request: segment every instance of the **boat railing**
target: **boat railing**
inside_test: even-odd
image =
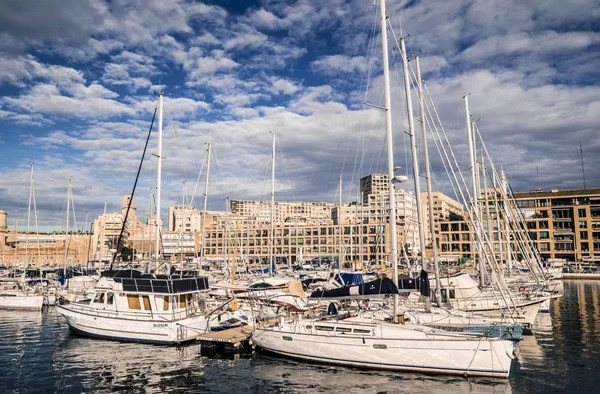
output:
[[[186,311],[188,310],[156,312],[151,310],[138,312],[134,311],[122,311],[91,308],[86,305],[80,305],[73,303],[69,304],[69,309],[73,310],[77,310],[84,313],[101,317],[114,318],[118,318],[147,321],[158,321],[167,322],[181,319],[192,316]]]

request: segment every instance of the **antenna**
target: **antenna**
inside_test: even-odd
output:
[[[581,141],[580,143],[580,146],[581,162],[582,169],[583,179],[584,190],[587,189],[586,184],[585,172],[584,161],[582,145]]]

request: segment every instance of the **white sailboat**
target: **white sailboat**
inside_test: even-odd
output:
[[[327,318],[322,317],[309,319],[293,316],[288,320],[282,317],[277,327],[256,329],[252,337],[253,343],[264,350],[285,356],[330,364],[403,371],[450,374],[468,376],[509,377],[515,343],[506,340],[462,333],[455,333],[415,324],[400,324],[397,288],[395,289],[392,322],[384,321],[363,315]],[[397,261],[396,217],[392,136],[391,100],[390,96],[385,1],[380,0],[381,35],[382,39],[387,151],[388,157],[390,220],[390,241],[393,282],[397,286],[398,282]],[[401,41],[407,98],[410,99],[406,53],[402,38]],[[412,111],[409,100],[407,104],[409,117]],[[409,125],[413,124],[410,117]]]
[[[43,294],[41,287],[39,289],[29,286],[27,282],[26,274],[24,273],[18,278],[3,278],[0,282],[0,309],[7,309],[42,310],[43,306],[47,304],[47,299]],[[27,253],[28,247],[31,206],[33,200],[36,228],[37,230],[37,211],[35,199],[34,178],[34,162],[30,167],[30,183],[29,192],[28,213],[26,243],[25,264],[24,268],[26,269],[29,262]],[[42,286],[41,282],[38,286]]]

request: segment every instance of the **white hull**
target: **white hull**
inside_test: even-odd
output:
[[[268,351],[289,357],[330,364],[367,368],[428,373],[509,378],[514,346],[511,341],[451,334],[433,330],[426,332],[405,326],[382,323],[376,324],[354,324],[350,322],[303,322],[299,324],[284,324],[283,328],[257,329],[252,336],[253,343]],[[321,333],[314,328],[325,326],[336,327],[335,332]],[[353,334],[352,330],[356,328],[371,332],[367,334]],[[342,333],[336,333],[341,328],[348,331]]]
[[[10,295],[0,294],[0,309],[7,309],[30,310],[42,310],[44,303],[44,296],[40,295]]]
[[[178,344],[194,340],[198,336],[205,333],[208,323],[204,316],[193,316],[169,321],[162,315],[155,314],[154,318],[149,315],[144,317],[134,313],[102,312],[96,312],[75,304],[56,306],[56,311],[63,315],[71,329],[78,333],[88,336],[99,338],[125,341],[168,344]]]

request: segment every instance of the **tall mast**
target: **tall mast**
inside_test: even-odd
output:
[[[432,249],[432,257],[434,265],[436,285],[435,290],[435,299],[438,306],[441,306],[440,294],[439,290],[441,287],[439,273],[438,253],[435,232],[435,227],[433,209],[433,200],[431,182],[430,166],[428,152],[426,130],[426,118],[424,106],[424,100],[422,86],[422,82],[419,58],[417,55],[416,59],[417,83],[419,102],[421,123],[422,139],[424,155],[426,176],[426,183],[428,203],[429,229],[431,235]],[[425,250],[423,250],[423,256],[425,256]],[[416,197],[420,200],[420,196]]]
[[[275,211],[275,201],[274,197],[275,193],[275,149],[276,133],[271,131],[272,135],[272,161],[271,165],[272,169],[271,184],[271,195],[270,218],[270,253],[269,251],[270,260],[269,271],[271,275],[273,275],[274,261],[274,233]]]
[[[503,200],[504,208],[504,222],[506,234],[507,244],[506,252],[507,258],[508,272],[510,273],[512,269],[511,258],[512,258],[511,231],[509,217],[508,187],[505,175],[503,168],[501,168],[501,184]]]
[[[68,251],[69,226],[69,213],[70,207],[71,185],[71,177],[68,177],[67,197],[66,214],[66,227],[64,249],[65,247],[64,258],[64,268],[66,269],[67,265]]]
[[[405,91],[407,110],[408,122],[411,145],[411,150],[413,173],[416,200],[419,242],[419,247],[421,252],[422,264],[422,269],[427,270],[428,269],[425,257],[425,244],[422,209],[420,198],[420,184],[416,137],[414,130],[414,125],[412,105],[410,90],[410,85],[408,69],[408,63],[404,39],[400,38],[401,49],[403,62]]]
[[[211,143],[208,143],[207,152],[207,169],[205,181],[204,200],[202,219],[201,245],[201,252],[200,257],[202,262],[205,254],[205,248],[206,242],[205,238],[206,218],[207,205],[208,191],[209,177],[210,169],[211,147]]]
[[[28,244],[30,228],[30,222],[31,204],[33,192],[33,172],[35,163],[33,161],[30,166],[30,177],[29,200],[28,204],[27,227],[26,237],[25,250],[25,269],[29,263],[28,256]]]
[[[479,220],[478,193],[476,165],[475,138],[473,138],[472,123],[470,117],[468,102],[468,95],[464,96],[466,115],[466,121],[468,137],[469,150],[470,156],[472,187],[472,194],[471,203],[474,215],[476,221]],[[475,260],[479,262],[479,269],[480,273],[479,278],[481,287],[484,285],[483,266],[481,257],[478,252],[473,254]],[[474,235],[474,243],[475,249],[479,252],[480,248],[479,243],[480,238],[478,232],[478,227],[477,223],[474,223],[473,233]]]
[[[342,211],[341,213],[342,207],[342,176],[340,173],[339,184],[339,194],[338,217],[338,240],[339,244],[338,265],[338,269],[342,270],[342,263],[343,265],[342,257],[343,259],[342,244],[342,224],[341,217]]]
[[[386,13],[385,0],[380,0],[381,33],[382,43],[383,76],[384,80],[384,92],[386,119],[386,131],[387,153],[389,185],[390,235],[390,255],[392,271],[392,279],[395,285],[398,285],[397,258],[396,210],[394,177],[393,150],[392,127],[391,104],[389,73],[387,38],[387,31],[386,24],[387,18]],[[398,295],[394,294],[393,318],[394,322],[398,323]]]
[[[158,262],[160,254],[160,234],[161,230],[160,221],[161,197],[161,176],[162,154],[162,142],[163,120],[163,92],[159,92],[158,115],[158,149],[157,156],[158,160],[157,169],[156,203],[155,234],[155,255],[156,263],[155,267],[158,268]]]

